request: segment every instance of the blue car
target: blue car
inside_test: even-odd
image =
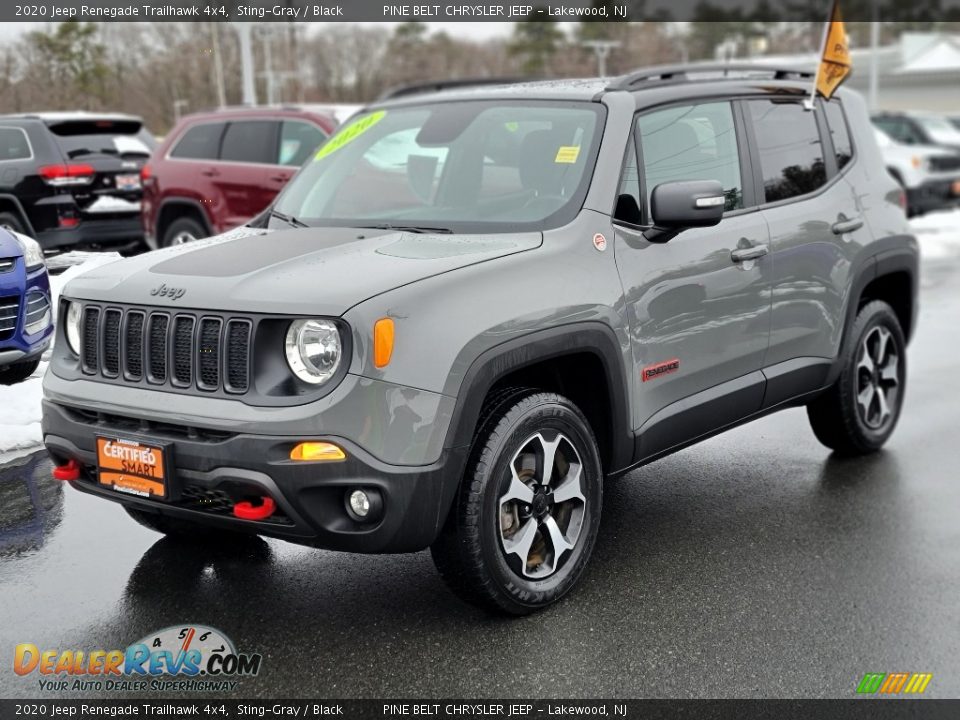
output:
[[[0,384],[11,385],[27,378],[37,369],[43,352],[49,347],[53,333],[50,285],[42,250],[36,240],[0,227]]]

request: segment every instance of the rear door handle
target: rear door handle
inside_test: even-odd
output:
[[[214,168],[212,168],[201,171],[201,175],[208,177],[218,177],[220,174],[220,172]]]
[[[831,226],[832,232],[837,235],[853,232],[859,229],[863,226],[864,222],[861,218],[853,218],[853,219],[838,221]]]
[[[274,175],[269,177],[269,180],[273,182],[286,182],[290,179],[291,175],[278,174],[280,175]]]
[[[765,243],[749,247],[736,249],[731,252],[731,261],[738,263],[757,259],[764,256],[768,253],[768,247]]]

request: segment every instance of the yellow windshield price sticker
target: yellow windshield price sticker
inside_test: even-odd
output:
[[[577,162],[580,150],[580,146],[561,146],[558,150],[555,159],[555,163],[572,164]]]
[[[381,110],[356,120],[340,130],[319,149],[315,156],[315,160],[320,160],[348,144],[367,131],[383,119],[387,113]]]
[[[510,121],[505,123],[505,127],[508,131],[513,132],[517,132],[519,129],[519,123],[515,121]]]

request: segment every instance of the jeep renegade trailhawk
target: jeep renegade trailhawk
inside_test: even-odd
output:
[[[255,533],[318,547],[361,552],[417,551],[429,547],[442,575],[459,594],[488,607],[519,615],[545,606],[568,592],[587,564],[600,522],[603,480],[774,410],[806,404],[815,435],[837,453],[866,453],[880,448],[894,430],[904,397],[905,349],[917,313],[917,246],[905,219],[902,192],[884,168],[863,102],[851,92],[805,107],[810,75],[782,69],[688,66],[643,70],[615,80],[560,81],[410,94],[369,107],[318,149],[265,213],[230,234],[105,265],[70,281],[62,296],[53,361],[44,381],[44,440],[60,477],[82,491],[121,503],[137,521],[160,532],[185,535]]]

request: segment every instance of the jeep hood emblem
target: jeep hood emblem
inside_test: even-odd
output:
[[[178,288],[168,287],[164,284],[162,284],[158,287],[154,288],[150,291],[150,296],[167,297],[175,301],[182,297],[186,292],[185,288]]]

